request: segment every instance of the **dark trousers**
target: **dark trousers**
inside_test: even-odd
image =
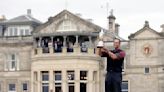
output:
[[[122,74],[121,73],[113,72],[107,72],[105,80],[105,92],[121,92],[121,88],[122,78]]]

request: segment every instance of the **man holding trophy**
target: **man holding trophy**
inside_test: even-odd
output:
[[[104,33],[102,29],[101,32],[99,34],[99,41],[97,47],[97,54],[101,56],[102,57],[107,57],[107,72],[105,80],[105,92],[121,92],[122,75],[122,65],[124,60],[125,54],[125,52],[124,51],[120,49],[120,45],[121,43],[120,39],[116,38],[114,40],[113,44],[115,49],[111,50],[108,50],[104,45],[103,39],[103,35]]]

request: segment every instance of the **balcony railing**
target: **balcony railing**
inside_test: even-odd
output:
[[[33,40],[32,36],[14,36],[10,37],[6,36],[7,37],[0,37],[0,43],[14,43],[27,42],[33,42]]]
[[[91,54],[89,55],[94,54],[95,54],[95,48],[86,48],[78,47],[68,48],[64,47],[55,49],[56,48],[50,47],[43,47],[45,48],[40,47],[38,48],[34,48],[33,50],[33,54],[34,56],[39,55],[49,55],[47,54],[51,55],[64,54],[72,54],[70,53],[75,54]]]

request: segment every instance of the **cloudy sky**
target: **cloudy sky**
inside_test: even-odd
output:
[[[164,0],[0,0],[0,15],[5,15],[7,19],[11,19],[12,18],[20,15],[25,14],[27,9],[32,9],[32,16],[36,18],[43,22],[47,22],[48,17],[53,16],[54,16],[63,10],[66,9],[75,14],[77,13],[81,13],[82,14],[82,18],[87,19],[93,19],[93,22],[98,25],[107,29],[107,25],[108,21],[107,22],[107,17],[109,13],[109,10],[114,9],[114,14],[116,18],[116,22],[120,24],[120,36],[126,39],[130,34],[135,32],[142,28],[144,24],[145,20],[148,20],[151,28],[156,29],[159,33],[162,29],[160,27],[161,24],[164,24]]]

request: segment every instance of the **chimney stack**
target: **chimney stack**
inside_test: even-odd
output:
[[[31,16],[31,9],[27,9],[27,15]]]

